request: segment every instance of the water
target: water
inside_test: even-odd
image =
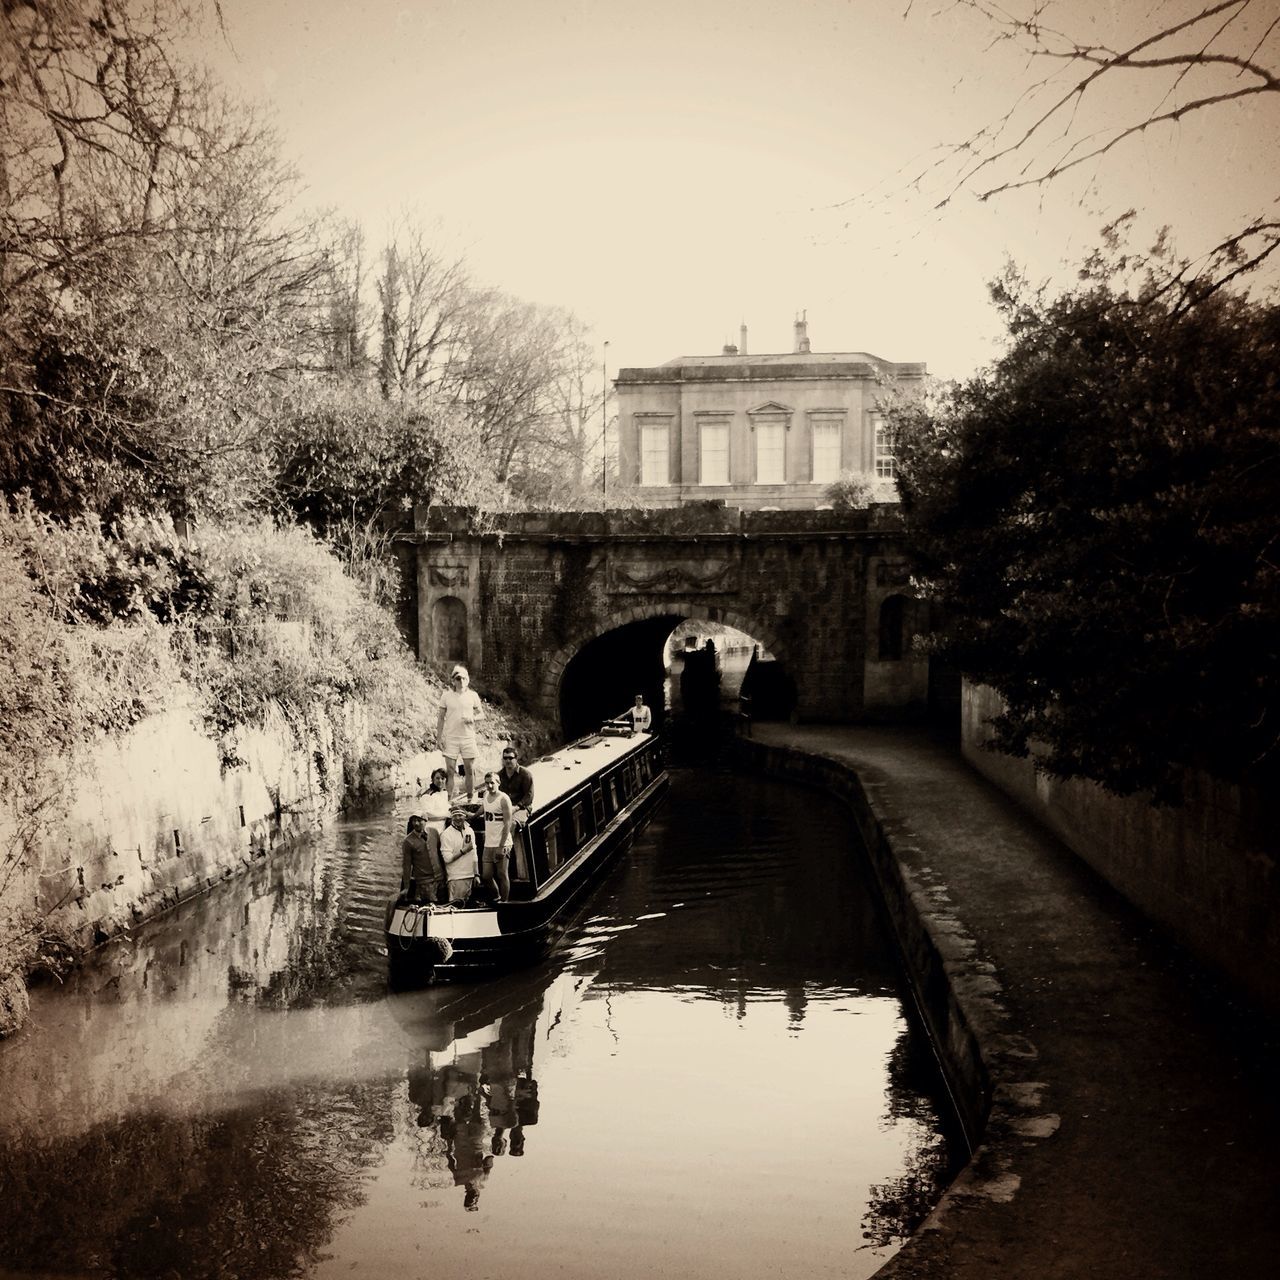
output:
[[[842,810],[820,794],[713,771],[676,771],[670,796],[627,858],[571,924],[548,963],[487,983],[389,994],[382,934],[382,907],[397,877],[404,809],[353,820],[95,956],[65,987],[37,990],[28,1029],[0,1047],[0,1274],[264,1278],[273,1276],[648,1277],[868,1276],[880,1266],[939,1193],[949,1158],[927,1052],[905,1018],[894,964]]]

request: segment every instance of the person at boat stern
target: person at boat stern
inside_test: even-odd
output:
[[[499,902],[507,901],[510,894],[509,863],[513,845],[513,806],[510,797],[501,790],[499,774],[493,770],[484,774],[482,797],[484,820],[484,843],[481,870],[481,880],[486,889],[491,889]]]
[[[469,674],[466,668],[459,664],[451,671],[450,688],[441,696],[436,734],[447,768],[450,797],[458,790],[457,782],[456,761],[462,759],[468,804],[474,799],[474,762],[477,752],[476,726],[483,714],[483,708],[477,693],[469,687]]]
[[[636,693],[633,706],[624,715],[631,719],[634,732],[647,732],[650,728],[652,720],[651,710],[644,702],[643,693]]]
[[[447,877],[449,905],[464,906],[474,887],[478,866],[475,837],[467,822],[467,810],[460,805],[455,805],[451,812],[450,821],[440,838],[440,855],[445,867]]]

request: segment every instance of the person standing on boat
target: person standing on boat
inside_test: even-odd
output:
[[[647,732],[650,728],[652,720],[651,709],[645,704],[642,693],[636,693],[633,706],[625,714],[629,716],[632,722],[633,732]]]
[[[484,789],[481,796],[485,821],[481,879],[486,888],[492,887],[498,902],[506,901],[510,894],[509,862],[513,845],[513,808],[511,798],[499,788],[500,777],[496,771],[488,771],[484,776]]]
[[[457,792],[456,761],[461,758],[463,764],[468,804],[474,799],[474,761],[477,753],[476,726],[484,712],[478,695],[469,686],[469,673],[463,665],[456,665],[451,672],[451,688],[441,696],[436,734],[446,763],[450,796]]]
[[[467,824],[467,811],[460,805],[455,805],[451,811],[450,822],[441,836],[440,855],[445,867],[448,884],[448,901],[451,906],[463,906],[473,890],[477,872],[477,857],[474,833]]]
[[[510,798],[513,810],[531,811],[533,806],[534,792],[534,781],[530,770],[520,764],[517,751],[513,746],[509,746],[502,751],[502,765],[499,775],[499,789]],[[527,821],[528,811],[523,819]]]
[[[439,861],[425,830],[423,819],[416,814],[408,819],[406,835],[402,843],[402,870],[401,893],[413,895],[418,901],[433,903],[438,900],[439,890],[443,888],[443,878]]]

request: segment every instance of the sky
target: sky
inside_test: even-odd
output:
[[[972,13],[941,0],[360,0],[220,0],[225,30],[208,34],[201,54],[234,90],[269,104],[310,203],[358,220],[375,250],[399,216],[416,218],[468,261],[477,280],[525,300],[570,309],[589,324],[607,367],[655,365],[679,355],[715,354],[747,324],[752,354],[791,350],[793,320],[804,311],[814,351],[866,351],[893,361],[922,361],[943,377],[963,377],[998,354],[1001,328],[986,288],[1010,258],[1036,279],[1066,280],[1107,219],[1133,206],[1142,245],[1166,222],[1187,253],[1276,196],[1280,108],[1255,101],[1166,128],[1068,182],[987,202],[960,195],[941,212],[909,182],[951,145],[1003,111],[1033,73]],[[1050,11],[1061,27],[1117,36],[1151,11],[1186,12],[1182,0],[1060,0]],[[1254,18],[1280,15],[1280,0],[1254,0]]]

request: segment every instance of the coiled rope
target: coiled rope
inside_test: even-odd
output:
[[[453,905],[437,907],[430,904],[411,904],[405,906],[397,934],[397,940],[402,951],[408,951],[413,945],[418,935],[418,925],[421,917],[444,912],[454,913]],[[454,949],[450,938],[444,936],[434,937],[429,935],[427,931],[428,926],[424,921],[422,929],[422,937],[424,944],[431,945],[438,952],[436,963],[447,963],[451,957]]]

